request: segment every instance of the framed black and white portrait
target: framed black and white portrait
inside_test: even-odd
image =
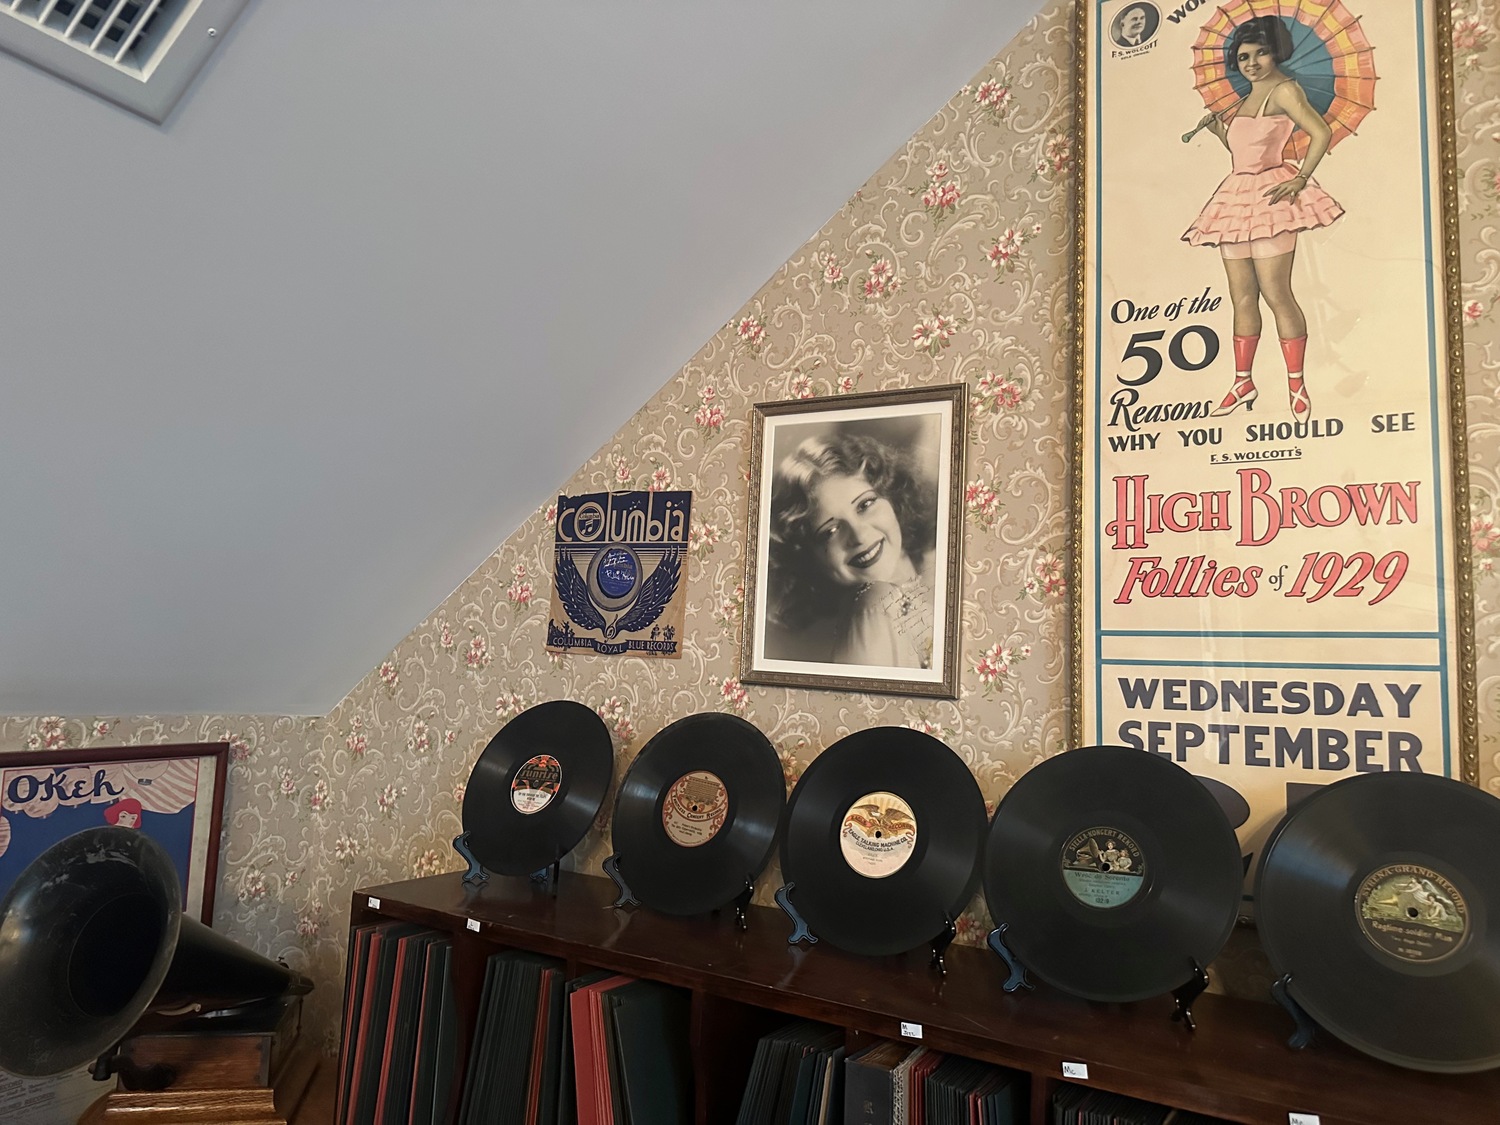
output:
[[[965,384],[952,384],[907,390],[758,404],[754,407],[750,488],[750,525],[741,680],[748,683],[956,698]]]

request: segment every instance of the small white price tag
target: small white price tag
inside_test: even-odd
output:
[[[381,907],[381,899],[374,897],[368,897],[367,902],[368,908],[374,910],[379,910]]]
[[[923,1038],[923,1026],[919,1023],[915,1023],[903,1021],[900,1025],[900,1033],[903,1037],[919,1040]]]
[[[1066,1078],[1082,1080],[1087,1080],[1089,1076],[1087,1063],[1063,1061],[1062,1066],[1062,1075]]]
[[[1316,1114],[1309,1114],[1292,1112],[1288,1114],[1288,1121],[1289,1125],[1320,1125],[1320,1116]]]
[[[466,921],[467,930],[478,933],[482,929],[480,924],[476,919],[470,918]]]

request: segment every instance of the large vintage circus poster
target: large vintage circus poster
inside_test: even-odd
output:
[[[1454,527],[1465,519],[1453,248],[1443,218],[1452,175],[1447,10],[1420,0],[1080,0],[1079,117],[1086,159],[1081,170],[1076,478],[1075,731],[1081,743],[1123,744],[1168,757],[1208,781],[1234,815],[1248,862],[1288,804],[1316,787],[1359,772],[1406,770],[1473,778],[1473,634],[1467,627],[1467,557],[1454,549]]]

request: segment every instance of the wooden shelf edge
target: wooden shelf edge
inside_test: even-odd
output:
[[[1488,1119],[1500,1103],[1500,1074],[1438,1075],[1392,1067],[1325,1038],[1301,1053],[1284,1045],[1291,1021],[1273,1005],[1206,994],[1195,1005],[1199,1028],[1195,1034],[1170,1020],[1170,997],[1127,1005],[1090,1004],[1043,988],[1017,997],[1003,993],[1001,966],[985,949],[951,948],[946,979],[929,969],[923,951],[894,958],[861,958],[821,945],[812,948],[787,946],[789,927],[780,911],[752,906],[747,932],[736,931],[729,915],[675,918],[646,911],[613,911],[613,885],[601,878],[569,872],[560,879],[555,896],[523,879],[494,878],[483,888],[464,887],[457,873],[362,889],[353,895],[354,924],[377,917],[413,921],[490,945],[523,948],[569,961],[669,983],[794,1017],[814,1019],[886,1038],[899,1038],[903,1020],[923,1025],[923,1043],[935,1049],[1020,1069],[1047,1080],[1060,1079],[1062,1062],[1084,1062],[1090,1070],[1087,1085],[1254,1125],[1285,1125],[1290,1112],[1317,1114],[1325,1125]]]

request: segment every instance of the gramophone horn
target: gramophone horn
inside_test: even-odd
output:
[[[308,992],[311,982],[279,964],[253,953],[181,913],[181,889],[170,857],[157,842],[133,828],[101,827],[83,831],[51,846],[25,869],[0,904],[0,995],[5,998],[5,1019],[0,1021],[0,1069],[24,1076],[52,1076],[91,1061],[115,1046],[148,1010],[175,1011],[191,1005],[209,1012],[267,997]]]

